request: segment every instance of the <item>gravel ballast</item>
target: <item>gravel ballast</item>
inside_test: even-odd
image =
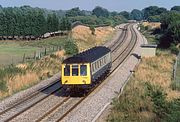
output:
[[[105,83],[105,85],[92,94],[86,99],[76,108],[62,120],[65,122],[91,122],[92,120],[96,121],[94,119],[103,108],[109,103],[111,103],[113,98],[118,96],[118,94],[123,85],[127,80],[131,74],[131,72],[139,62],[139,61],[135,56],[131,55],[114,73],[104,81]],[[134,53],[140,55],[141,51],[140,45],[144,42],[140,33],[135,29],[138,34],[138,39],[136,47],[133,52]]]
[[[60,73],[55,74],[53,77],[52,77],[48,79],[42,81],[38,84],[28,89],[15,94],[14,95],[9,97],[5,99],[0,102],[0,112],[1,112],[9,107],[14,104],[18,102],[24,98],[32,94],[42,88],[45,87],[55,81],[58,81],[60,78]],[[112,41],[109,41],[103,45],[108,46],[112,44],[110,43],[112,43],[116,40],[117,40],[119,36],[122,31],[121,29],[117,29],[116,35],[113,37]],[[28,114],[24,114],[25,116],[29,116],[27,111],[26,113]],[[126,24],[123,24],[118,27],[122,27]],[[32,119],[26,119],[26,121],[30,121]],[[36,114],[38,115],[38,113],[33,113]],[[50,104],[52,103],[50,102],[49,102]],[[18,117],[21,118],[21,116]],[[23,119],[20,120],[23,121]],[[58,99],[60,98],[55,98]],[[29,111],[31,111],[30,109]],[[30,117],[26,117],[28,118]],[[43,109],[43,106],[42,107]]]

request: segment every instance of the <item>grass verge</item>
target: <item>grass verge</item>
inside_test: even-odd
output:
[[[125,122],[138,121],[146,122],[159,121],[167,121],[176,122],[180,120],[180,92],[172,90],[171,87],[172,80],[171,80],[174,57],[169,51],[162,51],[158,50],[157,56],[149,58],[143,58],[141,63],[135,71],[135,72],[130,80],[126,86],[125,89],[120,97],[121,98],[115,98],[112,104],[113,104],[112,112],[110,114],[107,121],[117,122],[121,122],[121,121]]]

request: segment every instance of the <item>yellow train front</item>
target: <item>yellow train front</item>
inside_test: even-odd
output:
[[[101,46],[97,46],[87,50],[78,54],[68,58],[63,61],[62,65],[61,80],[61,84],[64,85],[72,87],[78,87],[89,86],[94,83],[98,81],[96,80],[101,77],[104,74],[110,71],[111,65],[112,64],[111,59],[111,51],[109,48]]]

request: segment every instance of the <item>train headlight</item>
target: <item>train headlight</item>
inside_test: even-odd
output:
[[[64,83],[66,84],[68,81],[67,79]]]
[[[86,84],[86,81],[85,80],[81,81],[85,84]]]

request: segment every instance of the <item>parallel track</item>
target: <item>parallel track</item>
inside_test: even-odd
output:
[[[59,122],[60,121],[65,117],[73,110],[91,94],[93,93],[95,89],[101,85],[102,85],[102,84],[105,79],[103,79],[100,84],[98,84],[94,87],[91,90],[85,97],[80,98],[75,98],[72,100],[73,99],[69,97],[65,102],[67,102],[66,104],[64,103],[65,104],[61,104],[58,106],[54,107],[54,109],[51,109],[51,112],[48,112],[47,113],[43,115],[44,116],[36,121],[37,122],[38,122],[44,119],[52,112],[57,110],[57,109],[62,108],[64,108],[62,107],[69,103],[68,102],[69,100],[74,101],[75,101],[73,105],[68,109],[63,111],[67,111],[63,114],[59,114],[59,119],[56,120],[56,122]],[[120,65],[129,57],[135,46],[137,41],[137,36],[133,28],[131,27],[130,29],[132,34],[131,41],[127,44],[126,49],[121,52],[113,61],[114,64],[117,60],[119,62],[112,70],[108,75],[107,77],[111,75],[119,66]],[[121,61],[118,60],[120,57]],[[50,118],[54,115],[50,115],[52,116],[48,118]],[[75,100],[77,99],[77,101]]]
[[[59,81],[56,81],[52,83],[46,87],[43,88],[38,90],[38,91],[29,96],[28,96],[22,100],[17,103],[16,103],[8,108],[1,112],[0,111],[0,115],[2,115],[14,108],[20,105],[25,102],[26,102],[36,96],[42,92],[46,90],[54,85],[58,84],[61,81],[57,80]],[[59,87],[61,88],[58,88],[54,90],[46,96],[40,99],[34,103],[33,103],[29,106],[17,113],[12,116],[5,121],[9,121],[13,119],[25,111],[32,107],[36,104],[40,102],[51,95],[58,91],[61,91],[59,90],[63,87]],[[119,37],[118,40],[120,41],[115,41],[115,44],[114,42],[112,47],[112,44],[110,47],[114,49],[112,49],[112,53],[113,52],[118,49],[119,46],[122,45],[122,41],[123,43],[125,39],[127,35],[127,34],[124,30]],[[70,99],[70,97],[66,97],[68,98],[64,98],[63,102],[62,102],[58,104],[54,107],[50,109],[47,113],[38,119],[37,121],[40,121],[41,120],[53,111],[59,106],[62,105],[62,104]],[[93,90],[99,86],[97,86],[93,88],[91,92],[89,92],[89,94],[85,97],[81,98],[83,99],[81,100],[74,105],[75,107],[71,107],[74,108],[86,98],[92,91],[95,91]],[[66,113],[58,120],[60,120],[65,117],[65,114],[66,116],[71,110],[71,108],[68,112],[67,110],[67,114]],[[124,51],[125,53],[125,50],[113,61],[114,63],[120,56],[121,55],[122,55]],[[126,28],[130,25],[128,24],[123,28]],[[114,46],[116,48],[113,48]],[[123,62],[122,60],[121,63]],[[117,67],[119,66],[118,64]],[[114,71],[116,68],[113,70]],[[116,44],[117,43],[119,44]]]

